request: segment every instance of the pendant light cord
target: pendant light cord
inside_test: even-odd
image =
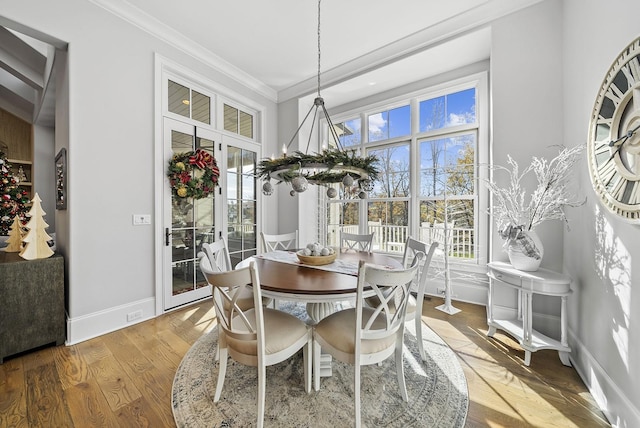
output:
[[[318,97],[320,97],[320,89],[321,83],[320,85],[321,63],[321,0],[318,0],[318,25],[317,29],[318,45],[318,68],[317,85]]]
[[[291,145],[314,108],[315,108],[313,119],[305,152],[308,153],[315,123],[316,121],[318,108],[321,107],[328,125],[329,132],[336,144],[338,151],[344,151],[344,149],[337,134],[335,127],[327,111],[320,93],[321,85],[321,4],[321,0],[318,0],[318,25],[317,29],[318,45],[318,62],[317,85],[317,97],[311,107],[286,146],[287,150]]]

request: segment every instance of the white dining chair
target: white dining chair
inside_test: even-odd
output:
[[[342,249],[349,250],[362,251],[371,252],[372,250],[374,233],[368,234],[357,234],[345,232],[341,232],[340,237],[340,246]]]
[[[257,419],[257,426],[262,427],[264,422],[265,402],[266,367],[287,360],[303,348],[304,374],[304,389],[308,394],[311,389],[312,330],[304,322],[292,315],[278,310],[264,307],[260,303],[262,299],[258,270],[254,261],[247,267],[225,272],[210,272],[205,275],[208,283],[213,287],[214,306],[220,329],[218,339],[220,354],[218,375],[214,397],[214,402],[218,402],[221,396],[226,374],[228,356],[240,363],[258,368]],[[246,290],[251,290],[254,302],[250,309],[243,309],[237,304],[238,296],[244,294]]]
[[[232,270],[229,251],[224,238],[220,238],[220,240],[210,243],[206,243],[202,244],[202,251],[198,253],[200,269],[206,279],[209,274],[225,272]],[[236,304],[244,310],[251,308],[254,306],[253,294],[250,289],[244,289],[237,294],[236,299]],[[267,297],[263,297],[262,302],[263,306],[267,306],[274,300]],[[219,346],[216,350],[215,359],[218,360],[219,356]],[[230,311],[230,305],[226,304],[225,310]]]
[[[428,270],[434,253],[438,246],[437,242],[429,244],[408,237],[405,243],[405,248],[403,256],[403,267],[408,268],[419,253],[423,259],[418,274],[411,286],[411,291],[415,292],[416,296],[411,295],[408,301],[405,318],[407,322],[411,321],[415,321],[416,338],[421,358],[426,362],[426,355],[422,338],[422,313],[428,275]],[[380,302],[376,295],[365,299],[366,304],[372,307],[376,307]],[[390,306],[390,310],[395,310],[395,307],[391,301]],[[391,292],[387,289],[386,293]]]
[[[207,257],[211,268],[216,269],[222,272],[232,270],[230,256],[225,238],[221,237],[218,241],[202,244],[202,250]]]
[[[261,232],[261,236],[263,245],[263,251],[267,252],[279,250],[293,250],[299,248],[298,237],[298,230],[294,232],[282,234],[266,234]]]
[[[361,260],[359,264],[357,286],[356,307],[338,311],[320,320],[314,327],[313,342],[314,387],[317,392],[320,386],[320,352],[330,354],[338,360],[354,366],[355,426],[361,427],[360,378],[361,366],[379,363],[394,354],[399,390],[404,401],[408,401],[403,368],[403,342],[405,313],[410,293],[410,286],[417,274],[422,257],[418,253],[409,269],[393,270],[365,263]],[[380,303],[375,309],[364,304],[365,288],[377,296]],[[389,310],[392,300],[395,310]]]

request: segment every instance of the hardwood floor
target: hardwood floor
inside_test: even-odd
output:
[[[184,354],[200,335],[214,327],[216,320],[209,300],[118,331],[72,346],[50,347],[9,359],[0,368],[0,427],[175,427],[171,409],[171,391],[173,376]],[[574,370],[562,365],[555,351],[540,351],[533,354],[530,368],[522,364],[524,353],[514,341],[499,331],[493,339],[486,337],[486,315],[484,306],[453,302],[462,312],[452,316],[432,309],[442,303],[440,299],[425,300],[424,319],[455,351],[466,375],[470,397],[466,427],[599,427],[610,426]]]

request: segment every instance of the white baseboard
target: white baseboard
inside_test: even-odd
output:
[[[477,279],[472,278],[458,279],[454,278],[451,280],[452,300],[483,305],[487,305],[488,285],[486,279],[486,275],[478,275]],[[444,297],[444,295],[438,291],[444,288],[444,280],[440,278],[429,278],[425,290],[425,295],[436,297]]]
[[[124,328],[155,317],[155,298],[149,298],[134,302],[74,318],[67,318],[67,334],[66,345],[71,345]],[[134,313],[138,315],[133,320],[128,321],[129,315]]]
[[[569,330],[569,339],[572,349],[570,359],[575,369],[601,409],[613,427],[640,427],[640,411],[632,401],[619,388],[597,361],[574,334],[572,330]]]

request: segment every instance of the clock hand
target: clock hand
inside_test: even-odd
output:
[[[619,153],[624,143],[629,137],[627,136],[625,136],[621,143],[617,146],[616,150],[612,153],[607,162],[607,163],[612,160],[615,156],[615,155]],[[619,139],[615,141],[619,141],[621,139]]]
[[[627,133],[615,140],[610,141],[609,144],[610,147],[617,146],[622,146],[627,139],[633,136],[634,133],[639,129],[640,129],[640,124],[633,129],[628,131]]]
[[[607,162],[611,161],[615,156],[617,154],[618,154],[625,142],[631,137],[632,137],[637,130],[640,129],[640,125],[639,125],[634,128],[630,130],[624,135],[614,141],[610,141],[609,145],[610,147],[617,146],[617,149],[612,153]]]

